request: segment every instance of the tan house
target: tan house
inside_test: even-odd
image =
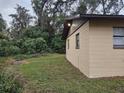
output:
[[[117,15],[94,15],[86,14],[88,15],[83,15],[80,17],[75,17],[66,19],[64,27],[64,32],[63,34],[66,39],[66,56],[67,60],[77,68],[88,77],[91,78],[105,77],[120,76],[124,76],[124,16],[120,15],[116,16]]]

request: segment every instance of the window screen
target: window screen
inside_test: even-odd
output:
[[[80,37],[79,39],[79,34],[80,33],[76,34],[76,49],[79,49],[80,47],[80,39],[79,41]]]
[[[68,40],[68,50],[69,48],[69,38]]]
[[[117,27],[113,28],[113,44],[114,48],[124,48],[124,27]]]

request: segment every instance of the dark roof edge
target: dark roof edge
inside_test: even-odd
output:
[[[96,18],[123,18],[124,20],[124,15],[108,15],[94,14],[84,14],[80,16],[77,16],[65,18],[65,20],[72,20],[76,19],[89,18],[89,19]]]
[[[74,32],[70,34],[67,38],[74,34],[77,30],[81,28],[88,20],[85,20],[78,28],[74,30]]]
[[[97,19],[95,18],[99,19],[103,18],[110,19],[124,19],[124,15],[105,15],[91,14],[84,14],[84,15],[72,17],[65,18],[64,28],[63,35],[63,39],[67,39],[65,38],[69,37],[68,34],[70,29],[71,28],[67,26],[67,24],[69,21],[72,25],[72,21],[75,20],[82,19],[84,20]],[[77,31],[77,30],[80,28],[76,29],[73,33]],[[85,23],[84,22],[84,24],[85,24]],[[82,25],[83,25],[83,24],[82,23]]]

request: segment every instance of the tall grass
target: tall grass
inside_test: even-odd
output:
[[[22,87],[16,79],[16,78],[15,74],[10,72],[10,71],[5,68],[6,67],[9,65],[7,64],[6,63],[7,58],[0,58],[0,93],[22,93],[22,89],[24,89]]]

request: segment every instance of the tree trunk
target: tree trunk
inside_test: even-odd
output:
[[[102,2],[103,14],[104,15],[106,15],[105,3],[105,1],[103,0],[101,0]]]

